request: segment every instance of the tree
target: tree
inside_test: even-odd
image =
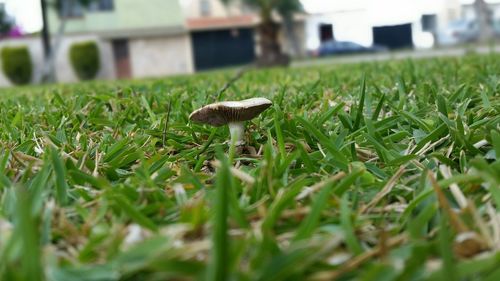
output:
[[[43,23],[41,34],[42,32],[42,40],[45,59],[45,62],[40,79],[41,82],[55,82],[55,60],[56,54],[64,33],[66,21],[69,16],[69,13],[74,6],[78,5],[82,7],[88,7],[93,0],[41,0],[42,21]],[[54,9],[60,17],[60,25],[58,29],[57,35],[54,43],[51,42],[51,36],[47,13],[49,9]]]
[[[260,38],[259,43],[261,53],[258,59],[258,65],[263,67],[289,64],[289,57],[282,52],[281,45],[278,36],[279,36],[280,24],[276,22],[272,15],[275,13],[279,14],[285,27],[286,31],[292,42],[293,47],[297,49],[297,41],[294,37],[293,32],[293,15],[294,13],[302,10],[302,6],[299,0],[240,0],[245,4],[258,10],[260,17],[260,25],[256,28]],[[221,0],[226,4],[235,0]]]
[[[484,42],[492,38],[493,32],[493,27],[492,12],[487,3],[483,0],[475,0],[474,5],[476,16],[477,21],[479,26],[479,36],[478,40],[481,42]]]
[[[4,5],[0,4],[0,36],[3,36],[9,33],[11,30],[13,26],[13,22],[11,18],[6,13]]]

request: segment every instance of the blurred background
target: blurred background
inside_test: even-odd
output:
[[[416,56],[462,55],[471,49],[478,52],[496,50],[495,42],[500,38],[500,0],[259,0],[24,0],[0,0],[0,60],[2,67],[0,75],[0,87],[49,82],[72,82],[95,79],[107,80],[177,75],[254,63],[263,66],[314,64],[322,60],[333,62],[332,58],[349,58],[353,61]]]

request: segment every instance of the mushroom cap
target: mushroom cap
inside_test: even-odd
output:
[[[233,122],[241,122],[249,120],[255,117],[272,105],[271,101],[265,98],[253,98],[239,101],[231,101],[219,102],[207,105],[191,113],[189,119],[195,122],[207,124],[218,127]]]

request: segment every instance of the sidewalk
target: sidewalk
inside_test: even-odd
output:
[[[342,64],[377,61],[396,60],[406,59],[410,58],[413,59],[439,57],[454,57],[463,56],[469,53],[486,54],[491,52],[500,53],[500,44],[496,43],[495,45],[489,46],[482,46],[466,47],[468,46],[421,50],[410,50],[390,52],[385,53],[367,54],[351,55],[333,56],[318,58],[310,58],[302,60],[292,61],[292,67],[302,67],[319,65]]]

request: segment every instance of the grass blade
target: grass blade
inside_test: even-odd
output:
[[[228,239],[228,212],[229,198],[227,189],[232,188],[231,183],[231,177],[228,160],[220,150],[216,153],[221,164],[217,172],[215,191],[214,211],[212,223],[213,230],[211,263],[208,272],[208,280],[213,281],[221,281],[228,280],[229,273],[226,266],[226,263],[229,258],[229,245],[230,241]]]
[[[59,204],[63,206],[66,205],[68,196],[67,194],[68,190],[68,186],[66,180],[66,170],[57,150],[51,148],[50,152],[50,156],[52,163],[55,175],[56,189],[56,199]]]

